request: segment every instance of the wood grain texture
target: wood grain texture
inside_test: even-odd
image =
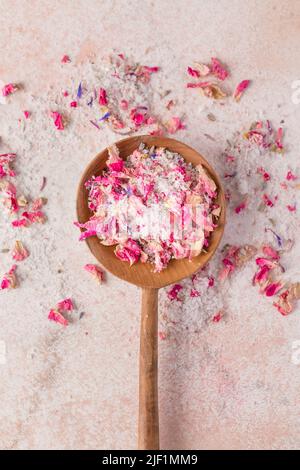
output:
[[[138,448],[144,450],[155,450],[159,449],[159,424],[158,401],[158,350],[157,346],[158,328],[158,289],[142,288],[142,295],[141,323],[140,336],[140,359],[139,382],[139,410],[138,433]]]

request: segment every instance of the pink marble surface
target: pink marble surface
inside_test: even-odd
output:
[[[84,263],[93,261],[84,246],[78,247],[76,233],[66,230],[59,232],[61,218],[68,212],[67,220],[71,224],[74,217],[75,188],[82,169],[103,142],[99,139],[90,142],[88,151],[84,148],[72,149],[72,163],[66,152],[58,167],[47,154],[44,161],[33,163],[51,176],[52,200],[49,204],[49,219],[55,232],[49,245],[44,241],[27,271],[23,287],[0,298],[0,340],[6,343],[6,364],[0,364],[1,381],[0,446],[6,449],[135,449],[138,394],[138,377],[139,293],[137,289],[111,277],[101,289],[79,274]],[[50,83],[55,83],[61,56],[66,52],[79,63],[89,57],[121,48],[142,60],[167,67],[170,74],[179,74],[189,62],[216,53],[241,77],[256,80],[252,100],[247,109],[249,115],[265,108],[270,118],[277,118],[279,102],[289,126],[289,146],[296,151],[299,147],[298,126],[300,111],[291,101],[291,83],[299,77],[300,51],[300,3],[295,0],[283,3],[278,0],[253,1],[225,0],[204,2],[173,0],[150,1],[52,0],[2,0],[0,23],[0,80],[21,82],[34,93],[39,93]],[[223,323],[204,326],[199,333],[188,336],[183,341],[160,341],[160,392],[161,446],[165,449],[297,449],[300,444],[299,400],[300,369],[292,360],[292,343],[300,338],[299,311],[284,319],[262,303],[260,312],[253,309],[251,294],[241,292],[242,280],[231,285],[231,295],[240,300],[238,311],[231,311]],[[46,317],[48,308],[56,298],[73,294],[86,314],[83,320],[64,330],[48,324]],[[220,134],[234,130],[244,112],[239,106],[221,124]],[[184,139],[193,146],[197,141],[197,121]],[[203,152],[216,154],[223,146],[205,141]],[[0,116],[0,134],[13,146],[13,136],[1,131],[6,115],[2,112]],[[61,199],[61,186],[66,188],[65,199]],[[32,177],[28,172],[25,177],[29,186]]]

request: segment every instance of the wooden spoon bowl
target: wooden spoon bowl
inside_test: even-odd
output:
[[[221,212],[216,229],[212,232],[207,250],[189,261],[188,259],[172,260],[164,270],[159,273],[154,273],[152,264],[138,262],[130,267],[129,263],[119,260],[114,253],[114,247],[102,245],[96,236],[86,239],[87,243],[91,251],[105,269],[121,279],[136,285],[142,288],[142,305],[140,351],[140,391],[139,414],[139,449],[159,449],[158,403],[157,382],[157,315],[158,289],[177,282],[192,275],[207,263],[217,249],[223,234],[225,222],[225,198],[223,189],[218,176],[202,155],[187,145],[174,139],[145,135],[126,138],[116,143],[120,153],[121,158],[126,159],[142,142],[148,146],[165,147],[171,151],[179,153],[186,161],[196,165],[201,163],[217,186],[218,195],[216,201],[221,208]],[[88,193],[84,183],[94,175],[99,176],[105,168],[108,157],[107,147],[95,157],[85,170],[80,181],[77,196],[77,213],[79,223],[86,223],[92,215],[88,205]]]

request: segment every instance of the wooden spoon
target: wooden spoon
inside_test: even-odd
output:
[[[215,252],[223,235],[225,220],[225,196],[219,178],[207,161],[196,151],[190,147],[176,140],[163,137],[145,135],[126,138],[116,143],[122,158],[126,159],[142,142],[149,146],[167,147],[171,151],[179,153],[186,161],[196,165],[201,163],[215,182],[218,188],[217,202],[221,207],[221,212],[218,222],[218,226],[212,233],[207,251],[195,257],[190,261],[188,259],[172,260],[161,273],[153,273],[153,264],[138,262],[130,267],[129,263],[121,261],[114,255],[114,247],[102,245],[96,236],[87,239],[87,243],[91,251],[104,268],[116,276],[142,288],[142,300],[140,346],[139,395],[138,444],[138,449],[154,450],[159,449],[159,426],[157,368],[158,358],[157,338],[158,334],[158,289],[177,282],[191,275],[205,265]],[[88,192],[83,184],[94,175],[100,175],[105,167],[108,156],[108,150],[104,149],[92,161],[84,171],[79,185],[77,197],[77,213],[79,222],[84,223],[90,218],[92,214],[88,206]]]

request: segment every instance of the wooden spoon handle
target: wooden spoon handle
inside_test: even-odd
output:
[[[159,424],[158,401],[158,348],[157,344],[158,328],[158,289],[146,288],[142,288],[142,295],[141,329],[140,336],[140,359],[139,382],[139,412],[138,435],[138,448],[142,450],[155,450],[159,449]]]

